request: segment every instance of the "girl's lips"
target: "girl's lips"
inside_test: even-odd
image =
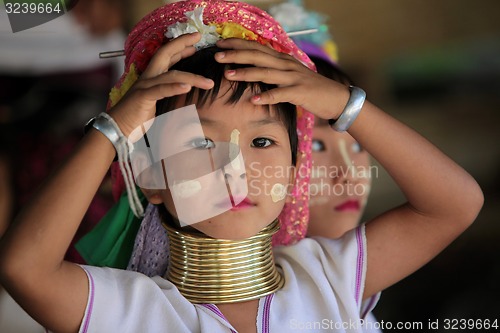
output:
[[[247,198],[236,198],[231,196],[230,199],[218,204],[215,206],[226,211],[228,210],[235,211],[253,207],[256,205],[249,199]],[[237,204],[234,203],[239,203]]]
[[[360,209],[360,205],[358,200],[348,200],[343,203],[335,207],[334,210],[339,212],[354,211],[359,211]]]
[[[243,209],[249,208],[255,206],[248,198],[246,198],[241,201],[241,199],[236,198],[232,198],[234,201],[234,203],[239,202],[238,204],[234,205],[233,206],[231,209],[233,211],[237,211]]]

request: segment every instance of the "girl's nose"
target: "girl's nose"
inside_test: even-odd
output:
[[[247,184],[246,173],[243,168],[239,169],[225,168],[224,171],[224,176],[226,184],[229,190],[232,197],[245,198],[248,194],[248,188]]]
[[[338,168],[336,176],[332,178],[332,182],[335,184],[345,184],[343,185],[351,184],[355,184],[360,182],[360,177],[358,177],[357,172],[355,167],[350,163],[352,165],[346,165],[345,163],[341,163]]]
[[[236,182],[239,180],[246,180],[246,172],[244,168],[239,169],[229,168],[224,168],[224,176],[227,182]]]

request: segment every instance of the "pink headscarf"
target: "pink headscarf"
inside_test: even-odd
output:
[[[186,0],[162,6],[143,18],[133,29],[125,42],[125,72],[113,90],[108,104],[108,108],[112,107],[125,93],[133,82],[145,69],[158,48],[169,41],[165,34],[168,27],[177,22],[183,22],[187,21],[185,13],[201,6],[205,7],[203,20],[205,24],[225,24],[230,22],[240,26],[253,33],[251,38],[243,33],[239,38],[255,40],[262,44],[271,46],[275,50],[291,55],[312,69],[316,68],[305,53],[300,50],[276,21],[263,10],[242,2],[235,2],[219,0],[204,1],[200,0]],[[286,204],[279,217],[281,229],[273,238],[273,245],[290,245],[295,243],[306,236],[309,213],[308,206],[309,188],[308,188],[311,166],[311,137],[313,126],[313,115],[299,107],[298,111],[297,128],[299,142],[298,147],[297,176],[292,192],[292,200]],[[117,165],[112,165],[113,193],[117,199],[125,188],[123,178]],[[113,98],[113,91],[119,91],[118,98]],[[236,37],[233,33],[230,37]]]

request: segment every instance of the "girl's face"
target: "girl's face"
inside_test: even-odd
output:
[[[308,236],[322,236],[332,238],[337,238],[358,225],[367,201],[371,184],[369,155],[349,134],[336,132],[332,130],[326,121],[317,119],[313,134],[313,166],[311,178],[310,196],[310,221],[308,229]]]
[[[276,218],[283,208],[287,195],[292,185],[293,173],[290,144],[287,130],[282,122],[277,119],[273,110],[269,111],[265,108],[255,106],[250,102],[251,92],[246,92],[237,104],[226,104],[224,90],[213,103],[197,108],[203,134],[195,136],[188,134],[189,130],[178,130],[180,140],[191,147],[190,153],[176,160],[174,165],[175,173],[181,175],[182,181],[178,182],[181,186],[172,186],[176,181],[169,180],[169,189],[147,195],[151,203],[163,202],[171,215],[179,219],[182,225],[182,214],[178,214],[182,208],[190,210],[199,216],[205,211],[217,211],[222,213],[189,225],[209,236],[221,239],[244,239],[256,234]],[[211,174],[209,182],[206,176],[197,178],[185,175],[193,169],[200,170],[200,160],[192,157],[198,154],[210,156]],[[228,154],[226,162],[220,163],[222,154]],[[217,149],[228,144],[228,149]],[[179,195],[186,199],[176,201]]]

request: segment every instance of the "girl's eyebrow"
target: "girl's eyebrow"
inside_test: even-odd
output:
[[[251,127],[258,127],[271,124],[275,124],[282,125],[282,122],[278,119],[274,117],[269,117],[258,120],[254,120],[248,122]],[[208,118],[204,118],[200,117],[199,119],[200,123],[204,125],[215,126],[220,126],[221,122],[220,121],[216,121]]]
[[[178,123],[177,124],[178,127],[182,127],[190,125],[195,125],[199,124],[216,126],[219,122],[216,121],[208,118],[196,117],[192,117],[188,118],[182,119],[182,121]]]
[[[257,127],[266,125],[271,124],[283,125],[281,121],[279,119],[272,117],[268,117],[260,120],[250,121],[250,125],[253,127]]]
[[[215,128],[222,128],[222,122],[207,118],[200,117],[199,120],[200,124],[203,126],[207,126]]]

